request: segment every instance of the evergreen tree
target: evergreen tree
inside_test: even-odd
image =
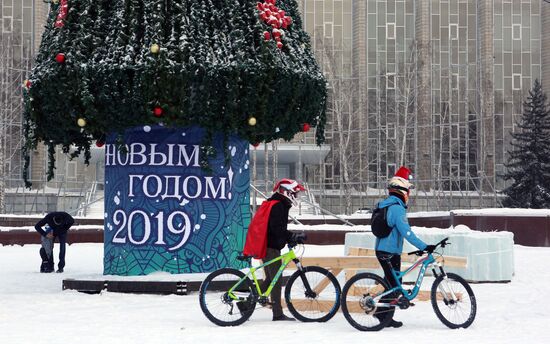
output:
[[[506,180],[513,180],[512,184],[502,192],[507,196],[503,205],[510,207],[533,208],[537,209],[550,207],[550,112],[547,102],[547,98],[542,89],[541,83],[536,79],[534,85],[523,105],[524,111],[518,125],[519,131],[512,134],[513,140],[512,145],[513,149],[509,151],[510,161],[506,166],[508,170],[505,176]]]
[[[91,143],[104,140],[107,133],[122,133],[125,129],[141,125],[162,123],[171,127],[198,125],[206,129],[206,141],[217,131],[227,135],[235,134],[253,143],[266,142],[281,138],[289,140],[304,127],[315,126],[318,144],[324,141],[326,82],[310,48],[309,38],[302,27],[296,0],[144,0],[62,0],[52,5],[46,29],[25,96],[25,116],[26,156],[41,141],[48,145],[50,164],[48,178],[53,177],[55,145],[61,145],[66,153],[73,146],[77,147],[76,155],[83,153],[88,161]],[[207,152],[211,153],[208,142],[203,142]]]

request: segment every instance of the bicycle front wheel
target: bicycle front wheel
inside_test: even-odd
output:
[[[326,269],[316,266],[304,267],[302,271],[299,270],[292,274],[287,283],[285,289],[285,300],[288,308],[294,317],[303,322],[325,322],[332,318],[337,312],[340,304],[340,299],[341,291],[339,283],[333,274]],[[306,283],[311,288],[307,288]]]
[[[342,311],[347,321],[355,328],[362,331],[378,331],[384,328],[391,320],[395,311],[395,307],[378,307],[375,298],[390,289],[388,285],[382,277],[372,273],[359,273],[350,279],[345,285],[343,289],[342,302]],[[378,300],[378,302],[387,302],[387,300]]]
[[[453,273],[447,273],[446,278],[442,275],[436,278],[431,289],[431,301],[434,311],[441,322],[451,329],[466,328],[472,324],[476,315],[477,306],[476,299],[472,290],[468,283],[461,277]]]
[[[243,272],[235,269],[228,268],[224,268],[213,272],[202,282],[200,289],[199,300],[201,309],[207,318],[215,324],[221,326],[236,326],[245,322],[254,313],[257,297],[257,293],[253,285]],[[243,281],[234,289],[232,293],[237,299],[228,294],[228,290],[237,284],[241,280]]]

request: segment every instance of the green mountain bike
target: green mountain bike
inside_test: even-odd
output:
[[[209,274],[201,284],[199,299],[201,310],[210,321],[219,326],[237,326],[249,319],[255,310],[257,304],[264,306],[268,305],[269,296],[277,280],[282,277],[283,271],[292,260],[296,265],[297,271],[290,276],[286,283],[284,294],[286,305],[293,316],[297,319],[304,322],[325,322],[332,318],[337,312],[340,304],[341,290],[339,283],[333,274],[324,268],[316,266],[303,267],[294,250],[297,245],[301,246],[303,251],[303,239],[298,242],[287,245],[290,251],[257,267],[251,266],[246,274],[239,270],[231,268],[223,268]],[[256,271],[281,259],[281,267],[265,291],[261,291],[261,284],[256,275]],[[251,257],[239,257],[250,262]]]

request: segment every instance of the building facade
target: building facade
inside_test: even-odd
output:
[[[453,207],[441,200],[450,196],[472,197],[476,206],[499,206],[497,193],[505,187],[504,174],[513,131],[522,112],[522,102],[536,79],[542,80],[544,90],[550,90],[550,35],[544,35],[550,28],[550,3],[543,0],[339,0],[327,1],[303,0],[304,23],[313,40],[316,53],[332,85],[331,124],[327,137],[331,147],[325,166],[325,186],[351,183],[353,192],[367,194],[370,190],[382,188],[398,166],[404,164],[413,168],[419,188],[418,194],[428,199],[422,206],[428,209]],[[348,115],[353,131],[338,125],[338,103],[346,103],[347,86],[336,86],[349,80],[352,84],[353,98]],[[333,37],[332,46],[335,52],[341,48],[347,58],[339,59],[339,68],[331,68],[325,61],[327,45],[318,45],[320,32],[324,32],[325,37]],[[351,23],[351,28],[343,27],[344,34],[338,40],[351,37],[351,45],[339,45],[336,38],[333,18],[343,18],[344,23]],[[339,136],[351,137],[352,150],[340,155],[343,146]],[[351,71],[345,67],[351,56]],[[475,197],[492,193],[494,197]],[[325,34],[332,27],[332,36]],[[367,207],[373,201],[366,199]]]
[[[471,203],[461,203],[461,207],[499,205],[497,194],[505,185],[503,178],[512,133],[522,112],[522,101],[536,78],[542,79],[543,89],[550,93],[550,35],[542,34],[550,31],[550,3],[544,0],[298,0],[304,27],[310,35],[312,47],[327,78],[330,96],[325,146],[319,147],[314,144],[314,132],[299,133],[293,142],[275,142],[251,148],[252,181],[262,192],[269,192],[273,180],[284,176],[306,181],[322,205],[336,212],[349,212],[360,207],[369,207],[384,194],[385,183],[399,165],[407,165],[413,169],[419,189],[416,195],[426,200],[417,209],[448,209],[455,206],[448,198],[472,199]],[[2,0],[0,23],[2,45],[0,67],[2,126],[0,157],[4,185],[7,180],[20,178],[21,162],[21,85],[32,65],[32,58],[38,47],[49,4],[36,0]],[[102,180],[102,151],[96,150],[91,168],[67,159],[59,153],[54,187],[63,184],[75,188],[87,188],[83,183]],[[42,148],[31,155],[32,178],[39,187],[44,179],[47,161]]]

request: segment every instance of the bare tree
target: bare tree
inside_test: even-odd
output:
[[[390,144],[386,157],[379,158],[383,165],[391,164],[397,166],[406,165],[415,161],[415,133],[418,89],[417,80],[417,72],[418,68],[416,46],[416,42],[412,40],[404,58],[398,59],[394,70],[388,70],[383,66],[378,67],[379,89],[377,93],[377,104],[378,120],[376,125]]]
[[[407,163],[406,155],[407,151],[407,141],[412,144],[411,140],[414,140],[414,126],[416,122],[416,112],[415,112],[417,88],[417,72],[418,68],[417,59],[416,42],[413,40],[409,46],[408,53],[404,61],[398,61],[397,66],[398,69],[395,74],[395,96],[397,119],[396,129],[398,132],[396,136],[397,144],[397,152],[398,158],[397,165],[401,166]]]
[[[355,97],[358,92],[358,79],[345,76],[342,70],[340,50],[334,49],[335,43],[332,38],[325,38],[319,33],[316,40],[316,51],[324,73],[328,80],[329,98],[327,104],[327,113],[331,117],[333,136],[332,148],[334,161],[333,162],[339,173],[339,187],[343,194],[344,213],[349,214],[353,211],[352,194],[357,190],[354,185],[360,184],[359,177],[360,172],[359,161],[362,154],[362,148],[359,142],[360,128],[358,128],[359,118],[358,108]]]

